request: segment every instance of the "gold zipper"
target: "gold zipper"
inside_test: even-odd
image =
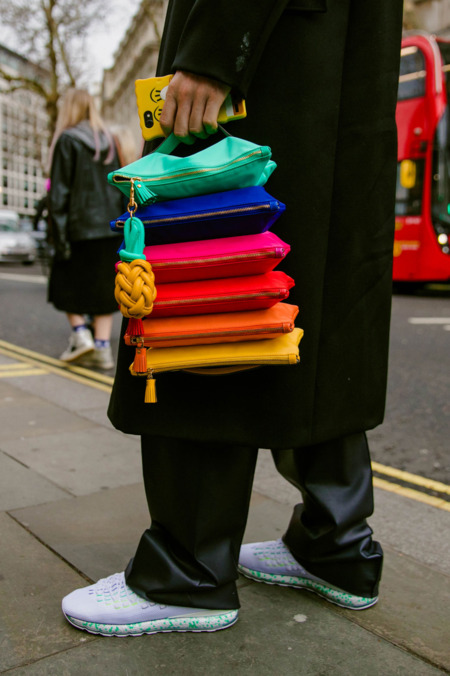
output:
[[[264,203],[266,204],[255,205],[250,207],[246,206],[216,211],[177,216],[173,217],[147,220],[141,219],[144,225],[151,224],[157,224],[172,223],[181,221],[198,220],[205,220],[210,218],[231,215],[237,215],[250,212],[265,210],[269,210],[272,208],[271,204]],[[117,220],[114,227],[123,228],[125,221]]]
[[[259,327],[261,328],[247,329],[234,329],[227,331],[221,331],[185,334],[174,336],[156,336],[154,337],[150,335],[144,336],[144,346],[146,340],[152,342],[173,340],[197,339],[199,338],[214,337],[237,336],[242,335],[257,335],[260,333],[278,333],[283,334],[287,332],[277,327]],[[138,343],[142,340],[142,337],[130,336],[130,344],[134,345]]]
[[[221,359],[213,360],[201,360],[188,363],[177,364],[173,362],[162,363],[157,366],[148,368],[147,373],[135,375],[143,375],[153,377],[153,373],[160,373],[166,371],[170,371],[185,370],[191,368],[202,368],[222,366],[257,365],[270,365],[274,363],[283,364],[295,364],[300,362],[300,356],[294,353],[290,353],[281,356],[261,358],[255,359],[255,357],[244,357],[234,360],[227,360],[226,365]]]
[[[179,267],[191,265],[195,265],[204,263],[206,264],[220,262],[238,261],[248,259],[271,258],[279,258],[283,257],[285,249],[279,247],[274,250],[268,250],[260,252],[244,253],[225,256],[208,257],[192,259],[152,262],[152,269],[161,268],[167,266]]]
[[[119,174],[114,174],[113,181],[117,183],[129,181],[154,182],[165,180],[179,179],[184,177],[207,172],[216,172],[225,170],[232,165],[250,158],[256,155],[262,155],[262,151],[258,149],[250,153],[234,160],[224,165],[217,167],[198,169],[189,172],[177,173],[170,175],[165,175],[152,178],[130,177]]]
[[[275,292],[259,292],[252,294],[242,294],[230,296],[223,296],[181,299],[167,300],[163,301],[159,300],[155,300],[155,309],[177,304],[194,304],[235,300],[255,299],[259,297],[272,298],[284,297],[288,290],[280,290]]]

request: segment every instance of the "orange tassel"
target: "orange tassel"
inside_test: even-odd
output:
[[[146,383],[146,388],[145,392],[144,403],[157,403],[156,388],[156,382],[152,374],[149,372]]]
[[[143,346],[143,342],[140,342],[136,348],[135,356],[133,366],[134,371],[137,373],[147,373],[147,349]]]
[[[126,335],[131,336],[142,336],[144,333],[144,328],[143,324],[142,319],[138,318],[130,318],[128,322],[127,330],[126,331]]]

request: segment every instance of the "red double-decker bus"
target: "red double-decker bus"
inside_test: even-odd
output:
[[[448,103],[450,99],[450,42],[424,33],[407,34],[402,41],[400,76],[397,110],[398,144],[398,164],[393,279],[397,282],[425,282],[450,280],[450,115]]]

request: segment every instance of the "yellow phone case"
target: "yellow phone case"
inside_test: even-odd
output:
[[[167,89],[173,74],[166,76],[135,80],[135,88],[139,119],[143,137],[146,141],[164,137],[159,121],[161,115]],[[239,119],[246,117],[246,107],[244,99],[238,99],[230,93],[225,100],[219,112],[218,123],[223,124],[229,121]]]

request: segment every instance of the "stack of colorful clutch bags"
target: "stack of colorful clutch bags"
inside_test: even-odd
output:
[[[295,363],[299,362],[298,347],[303,331],[294,327],[299,307],[284,302],[294,284],[293,278],[275,269],[291,248],[269,229],[286,208],[283,204],[268,194],[262,186],[256,186],[158,203],[139,208],[136,214],[144,224],[147,244],[144,253],[154,272],[157,295],[151,315],[143,320],[145,346],[152,348],[147,354],[148,372],[200,368],[237,364],[240,368],[265,363]],[[111,223],[115,231],[121,231],[128,214]],[[136,345],[137,337],[125,335],[126,344]]]

